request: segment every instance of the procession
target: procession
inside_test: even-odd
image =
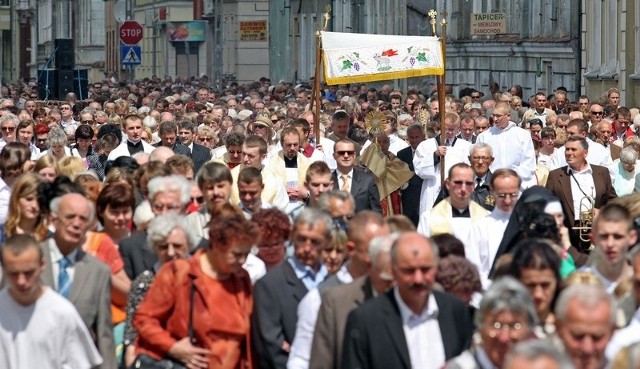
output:
[[[398,35],[333,31],[342,14],[327,4],[318,14],[310,42],[308,78],[272,80],[269,76],[229,78],[208,74],[158,76],[128,67],[146,63],[141,25],[132,19],[121,23],[122,73],[78,74],[73,40],[57,39],[47,74],[11,81],[3,74],[0,101],[0,369],[60,368],[371,369],[626,369],[640,366],[640,107],[627,80],[587,88],[564,83],[567,79],[544,78],[543,62],[534,82],[484,73],[481,83],[459,83],[457,46],[448,44],[449,13],[445,10],[424,13],[429,35]],[[507,12],[473,13],[475,38],[501,32],[511,22]]]

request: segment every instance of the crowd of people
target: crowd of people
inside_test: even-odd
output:
[[[310,84],[272,83],[267,77],[247,84],[230,83],[218,90],[204,78],[161,80],[155,77],[125,84],[109,79],[91,84],[89,99],[78,101],[72,92],[62,101],[37,101],[32,86],[3,87],[0,102],[0,246],[3,288],[0,292],[0,368],[108,368],[413,369],[634,368],[640,364],[640,249],[636,246],[640,229],[639,110],[620,106],[620,92],[613,87],[602,97],[579,96],[572,102],[565,89],[525,97],[519,84],[502,93],[494,83],[487,94],[469,87],[454,95],[449,87],[442,112],[435,92],[399,91],[391,85],[323,86],[320,107],[313,107]]]

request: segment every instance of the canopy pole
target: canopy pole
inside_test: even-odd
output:
[[[312,95],[312,100],[310,104],[310,109],[314,115],[314,133],[316,141],[316,147],[320,142],[320,129],[319,125],[320,121],[321,101],[320,84],[320,75],[322,60],[322,44],[321,31],[326,31],[330,17],[331,5],[327,4],[325,7],[325,11],[323,15],[323,24],[321,29],[318,24],[316,34],[316,57],[315,64],[314,81]]]

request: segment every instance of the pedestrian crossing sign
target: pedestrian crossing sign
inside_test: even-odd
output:
[[[120,45],[121,49],[121,64],[126,66],[139,65],[141,64],[141,47],[138,45]]]

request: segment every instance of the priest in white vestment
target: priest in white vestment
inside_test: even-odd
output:
[[[508,169],[498,169],[492,176],[490,185],[491,189],[491,195],[495,200],[495,209],[487,216],[473,223],[472,238],[472,242],[477,248],[480,264],[477,265],[483,287],[485,290],[490,286],[489,275],[497,252],[515,205],[518,199],[521,182],[520,178],[514,170]]]
[[[446,141],[443,145],[440,141],[440,136],[426,140],[420,143],[416,149],[413,161],[415,174],[423,179],[420,201],[420,214],[428,213],[431,209],[441,189],[441,161],[444,156],[444,164],[445,178],[451,167],[459,163],[470,163],[468,159],[471,143],[463,139],[456,138],[459,132],[460,123],[459,116],[455,113],[445,113]]]
[[[476,247],[471,240],[472,231],[472,224],[487,216],[490,212],[470,199],[474,188],[474,172],[468,164],[460,163],[452,167],[449,178],[444,182],[450,196],[440,202],[429,211],[421,214],[417,230],[420,233],[428,237],[439,234],[447,233],[452,234],[464,244],[466,258],[476,265],[480,265],[480,257]]]
[[[495,159],[491,165],[490,169],[493,172],[501,168],[509,168],[515,170],[518,174],[522,181],[522,190],[538,184],[535,174],[536,164],[535,152],[530,132],[517,126],[511,119],[509,103],[501,102],[496,103],[493,112],[493,119],[494,125],[479,135],[476,142],[481,142],[488,143],[492,148]]]

